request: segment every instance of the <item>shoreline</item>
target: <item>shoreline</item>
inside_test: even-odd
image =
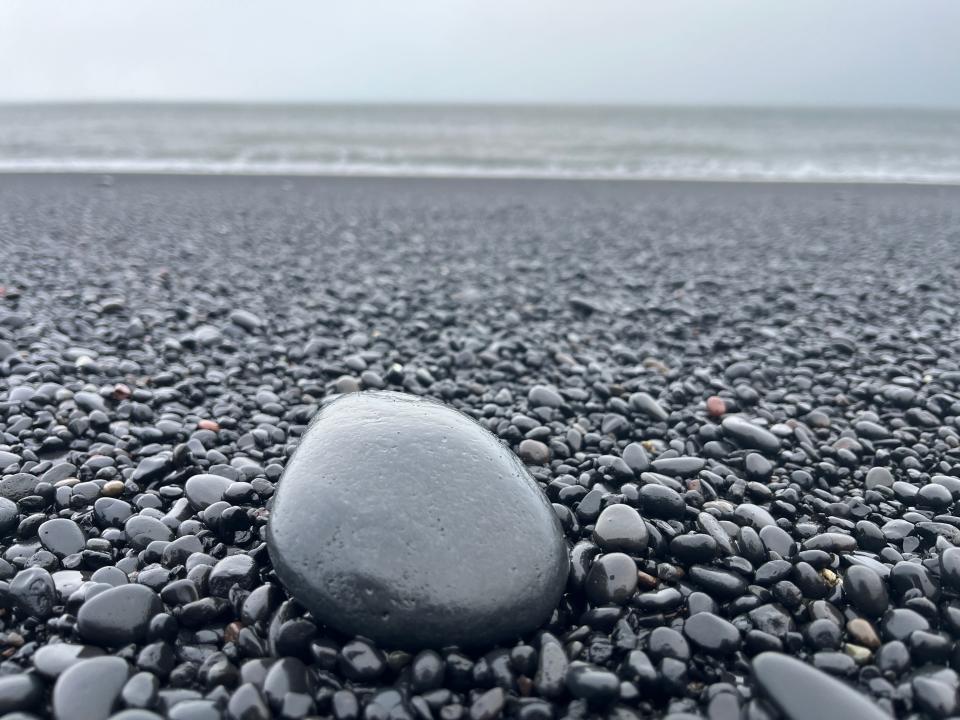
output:
[[[893,181],[858,179],[797,179],[665,177],[574,176],[506,174],[502,175],[480,174],[355,173],[225,172],[210,172],[142,170],[119,171],[113,170],[28,170],[22,169],[10,170],[0,169],[0,179],[21,178],[109,178],[233,179],[300,181],[321,181],[396,182],[400,181],[427,182],[470,182],[493,183],[497,182],[533,184],[538,183],[632,185],[718,186],[723,187],[745,186],[783,188],[821,187],[908,188],[934,188],[953,189],[960,188],[960,179],[954,182],[937,180],[897,180]]]

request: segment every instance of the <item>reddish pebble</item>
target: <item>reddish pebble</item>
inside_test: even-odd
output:
[[[242,624],[236,621],[228,624],[224,630],[224,642],[237,642],[240,632],[243,628]]]
[[[116,400],[122,400],[127,399],[131,396],[132,392],[128,385],[121,383],[116,383],[113,389],[113,395]]]
[[[709,416],[714,417],[722,417],[726,412],[726,405],[723,399],[718,396],[710,396],[706,401],[706,409]]]
[[[219,431],[220,427],[218,423],[212,420],[203,419],[199,421],[197,425],[198,429],[209,430],[215,432]]]

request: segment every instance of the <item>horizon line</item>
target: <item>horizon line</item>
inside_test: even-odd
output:
[[[793,111],[827,110],[846,111],[868,110],[877,111],[907,111],[952,112],[960,111],[960,105],[899,104],[769,103],[705,102],[701,103],[679,102],[630,102],[526,101],[396,100],[303,100],[267,99],[263,100],[225,99],[98,98],[94,99],[46,99],[0,100],[0,108],[19,107],[94,106],[152,106],[163,105],[189,107],[237,107],[372,108],[423,108],[524,109],[547,108],[586,110],[597,109],[675,109],[690,110],[703,109]]]

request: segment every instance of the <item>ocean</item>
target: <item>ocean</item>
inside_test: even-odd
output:
[[[161,104],[95,104],[91,105],[0,105],[0,171],[193,173],[574,178],[682,180],[919,183],[960,183],[960,110],[688,108],[663,107],[251,105]]]

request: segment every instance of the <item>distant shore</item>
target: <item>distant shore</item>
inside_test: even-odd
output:
[[[868,108],[600,107],[529,106],[262,105],[106,104],[0,105],[0,171],[33,171],[437,177],[493,177],[672,180],[909,183],[960,184],[960,110]]]
[[[820,187],[857,188],[937,188],[952,189],[960,187],[960,178],[956,182],[909,180],[892,181],[856,179],[813,180],[748,178],[713,178],[709,179],[690,177],[655,178],[639,177],[565,177],[526,175],[506,175],[369,173],[315,172],[296,173],[284,172],[225,172],[133,170],[126,171],[81,169],[75,170],[43,170],[5,169],[0,166],[0,180],[23,179],[53,180],[74,178],[81,182],[92,180],[97,185],[108,187],[123,180],[167,179],[198,180],[252,181],[303,183],[343,183],[347,185],[366,182],[387,184],[404,183],[431,185],[448,183],[459,184],[476,183],[480,186],[500,184],[545,185],[596,185],[606,187],[620,185],[645,187],[656,186],[676,186],[732,187],[741,185],[750,188],[815,188]]]

